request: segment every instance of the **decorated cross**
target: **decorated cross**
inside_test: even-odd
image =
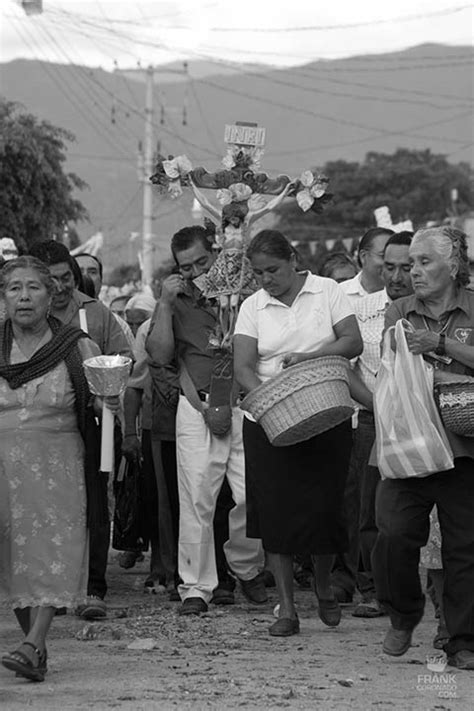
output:
[[[210,337],[210,345],[221,349],[230,348],[232,336],[240,302],[257,288],[250,265],[245,255],[245,250],[250,239],[250,227],[256,220],[276,208],[287,197],[294,197],[303,211],[321,212],[324,204],[332,198],[327,192],[328,179],[322,175],[315,175],[309,170],[304,171],[298,179],[292,179],[287,175],[270,176],[259,170],[264,151],[265,129],[253,123],[238,122],[225,127],[225,141],[228,145],[227,152],[222,161],[224,170],[209,172],[203,167],[193,168],[187,156],[159,157],[155,173],[149,180],[175,198],[181,196],[183,187],[189,187],[198,201],[214,220],[216,227],[216,246],[220,251],[213,265],[199,285],[205,297],[217,299],[219,310],[218,331]],[[215,190],[220,209],[209,201],[202,190]]]

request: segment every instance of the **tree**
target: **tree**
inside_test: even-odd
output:
[[[433,154],[430,150],[412,150],[400,148],[393,155],[373,152],[367,154],[363,163],[349,162],[342,160],[328,162],[322,170],[330,179],[329,190],[334,196],[332,202],[326,205],[321,215],[303,214],[294,202],[287,201],[279,210],[280,221],[279,228],[292,240],[304,241],[320,237],[343,237],[361,233],[375,224],[373,210],[384,205],[388,206],[394,223],[410,218],[416,228],[430,221],[441,221],[448,216],[451,188],[458,189],[458,208],[461,213],[473,206],[472,189],[473,172],[469,163],[450,164],[444,155]]]
[[[139,263],[133,264],[121,264],[113,268],[107,280],[107,285],[121,287],[131,282],[139,282],[141,278],[141,273]]]
[[[87,219],[87,211],[80,201],[73,196],[74,190],[82,190],[87,186],[76,174],[64,172],[66,157],[66,142],[74,141],[74,136],[69,132],[21,111],[17,104],[0,99],[0,237],[12,237],[20,248],[25,249],[35,242],[62,236],[65,224]]]

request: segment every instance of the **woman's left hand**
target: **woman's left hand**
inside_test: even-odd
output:
[[[118,415],[121,410],[121,404],[119,396],[107,396],[103,397],[96,396],[93,404],[95,413],[97,416],[101,416],[104,403],[107,407],[114,415]]]
[[[282,361],[282,368],[285,369],[289,367],[293,366],[307,359],[307,355],[304,353],[300,353],[296,352],[294,353],[290,353],[285,355]]]
[[[107,407],[114,415],[118,415],[121,410],[121,402],[119,396],[105,396],[103,399],[104,403]]]
[[[411,353],[417,355],[434,351],[439,342],[439,334],[423,329],[419,329],[412,332],[408,331],[406,332],[406,336],[408,347]]]

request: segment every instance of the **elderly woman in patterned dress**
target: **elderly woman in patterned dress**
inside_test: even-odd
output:
[[[73,607],[85,599],[88,573],[87,516],[92,514],[91,482],[85,478],[84,438],[94,420],[90,405],[91,399],[83,369],[83,358],[99,354],[98,348],[82,331],[48,316],[54,283],[47,267],[34,257],[21,257],[7,263],[0,273],[0,287],[5,300],[7,318],[0,328],[0,584],[10,601],[25,638],[15,651],[1,656],[3,666],[30,680],[43,681],[47,670],[46,637],[57,607]],[[116,400],[107,398],[107,404],[116,409]]]

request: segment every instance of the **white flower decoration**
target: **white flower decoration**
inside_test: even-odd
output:
[[[248,206],[251,211],[256,211],[262,209],[266,206],[267,202],[264,197],[260,194],[252,194],[248,201]]]
[[[305,190],[299,191],[296,195],[296,200],[301,209],[305,212],[309,210],[312,205],[315,199],[312,197],[307,189],[303,189]]]
[[[315,179],[313,174],[310,170],[306,170],[301,174],[300,179],[300,180],[304,187],[308,188],[311,187],[314,182]]]
[[[253,167],[259,169],[261,164],[261,161],[263,157],[264,153],[264,149],[260,148],[255,148],[253,152],[253,158],[252,163]]]
[[[170,183],[168,187],[168,191],[172,199],[175,199],[181,196],[183,191],[182,190],[180,182],[177,180],[170,182]]]
[[[226,156],[223,158],[222,163],[226,170],[231,170],[235,165],[235,161],[232,149],[228,149],[227,152]]]
[[[233,197],[233,200],[239,202],[246,200],[252,195],[252,189],[247,185],[243,183],[235,183],[229,187]]]
[[[170,179],[175,180],[181,177],[185,177],[192,169],[192,165],[189,159],[184,155],[182,156],[178,156],[170,160],[163,161],[163,168],[166,174]]]
[[[219,189],[216,194],[216,197],[222,206],[224,206],[232,202],[232,193],[227,189]]]
[[[220,204],[224,206],[232,202],[241,202],[247,200],[252,194],[251,188],[247,185],[243,183],[235,183],[230,185],[228,189],[221,189],[217,191],[216,196]]]
[[[328,182],[328,180],[325,176],[319,175],[316,178],[311,171],[307,170],[302,173],[300,177],[300,181],[304,188],[297,193],[296,198],[298,204],[304,212],[310,209],[315,199],[321,198],[325,194]]]

